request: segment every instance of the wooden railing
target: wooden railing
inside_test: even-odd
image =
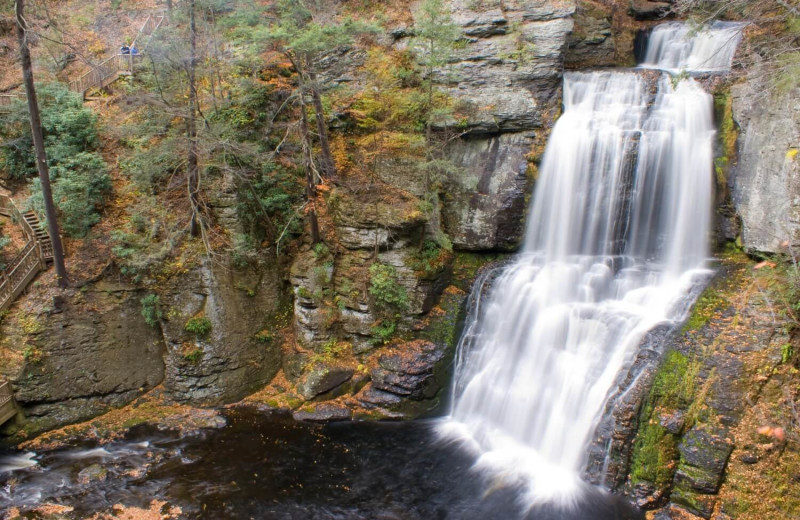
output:
[[[25,99],[24,95],[16,94],[0,94],[0,111],[8,111],[12,105],[16,100],[23,100]]]
[[[5,195],[0,195],[0,213],[10,217],[20,225],[26,238],[26,243],[22,250],[8,263],[4,270],[0,272],[0,311],[7,309],[24,290],[40,271],[46,269],[48,258],[52,258],[52,244],[49,239],[45,240],[37,239],[35,231],[18,210],[11,199]],[[49,247],[50,257],[46,256],[44,244]]]
[[[86,93],[92,88],[103,88],[111,84],[124,74],[132,74],[137,60],[142,54],[149,44],[153,34],[160,27],[166,23],[166,16],[150,14],[144,22],[130,48],[137,48],[137,54],[117,54],[103,61],[81,77],[69,83],[69,89],[85,97]],[[148,37],[141,50],[135,46],[141,45],[144,36]]]
[[[0,425],[1,425],[16,415],[17,411],[14,401],[13,394],[11,387],[8,382],[0,382]]]
[[[12,221],[20,225],[27,241],[33,241],[36,239],[36,235],[35,231],[32,227],[23,217],[22,213],[17,208],[13,201],[10,197],[4,195],[0,195],[0,215],[4,215],[12,219]]]
[[[134,48],[142,44],[142,36],[152,36],[158,29],[162,25],[166,23],[167,19],[164,14],[158,14],[156,15],[150,14],[140,29],[131,47]],[[148,38],[147,40],[139,51],[143,53],[146,49],[150,42],[151,38]]]
[[[102,62],[84,75],[69,83],[70,90],[84,96],[89,89],[96,88],[102,88],[109,85],[119,77],[121,72],[132,72],[135,56],[128,54],[116,54]]]

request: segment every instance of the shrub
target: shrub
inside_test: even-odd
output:
[[[199,348],[195,348],[183,354],[184,359],[194,364],[198,363],[202,360],[203,354],[203,350]]]
[[[83,152],[92,152],[97,150],[99,143],[97,131],[97,117],[89,108],[85,107],[79,96],[69,91],[66,85],[58,83],[37,84],[37,95],[41,111],[41,119],[48,159],[48,165],[53,168]],[[37,171],[26,102],[17,101],[12,106],[10,111],[0,120],[0,135],[4,144],[0,147],[0,166],[12,179],[20,179],[36,175]]]
[[[376,309],[380,317],[380,321],[371,328],[376,343],[387,343],[397,330],[397,324],[402,312],[407,311],[409,307],[408,295],[405,287],[399,283],[396,269],[391,265],[375,263],[370,267],[370,284],[369,291],[373,298]]]
[[[64,232],[73,237],[84,237],[91,227],[100,220],[99,212],[112,189],[111,180],[105,163],[97,153],[81,152],[53,167],[50,172],[52,183],[53,199],[60,217],[59,222]],[[43,215],[44,207],[39,178],[31,180],[32,195],[27,204]]]
[[[160,297],[155,294],[148,294],[140,300],[142,307],[141,313],[144,318],[146,323],[152,327],[156,327],[163,316],[159,304]]]
[[[184,329],[188,332],[196,334],[198,336],[205,336],[211,331],[212,327],[211,321],[205,316],[196,316],[189,319],[186,323]]]
[[[369,292],[373,297],[376,307],[381,311],[385,313],[395,311],[401,312],[406,311],[409,307],[408,297],[406,288],[399,283],[396,268],[390,265],[378,263],[374,263],[370,268],[370,285]]]

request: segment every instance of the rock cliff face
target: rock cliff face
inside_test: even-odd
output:
[[[741,220],[743,245],[749,250],[769,252],[785,252],[786,248],[780,245],[786,242],[795,247],[800,237],[800,123],[800,89],[796,88],[786,93],[769,95],[763,79],[751,79],[732,87],[732,95],[734,118],[740,130],[738,145],[738,163],[734,170],[731,182],[733,203]],[[752,76],[759,76],[756,70]]]
[[[148,324],[143,316],[142,298],[156,293],[119,282],[100,281],[69,292],[53,307],[40,312],[18,311],[3,324],[3,341],[9,352],[17,352],[18,360],[4,364],[1,374],[12,381],[25,419],[5,429],[10,433],[20,428],[32,433],[91,418],[115,407],[124,405],[155,386],[163,384],[169,397],[177,401],[209,406],[237,400],[267,384],[281,367],[280,341],[275,334],[275,315],[279,310],[282,283],[278,269],[244,270],[208,263],[173,279],[171,287],[161,287],[158,308],[161,317],[157,323]],[[207,332],[189,332],[187,324],[193,318],[207,324]]]
[[[448,91],[466,106],[467,119],[460,124],[465,137],[449,146],[448,155],[463,172],[448,179],[442,214],[444,225],[456,248],[466,250],[515,249],[521,239],[526,208],[525,195],[529,191],[528,166],[526,159],[537,136],[542,139],[560,104],[560,88],[568,37],[574,27],[572,17],[576,10],[576,1],[495,1],[473,2],[455,0],[452,4],[454,22],[459,24],[468,43],[456,56],[452,68],[458,85]]]
[[[294,324],[300,351],[293,359],[324,357],[337,342],[345,341],[362,362],[377,365],[369,371],[366,388],[356,398],[362,407],[389,409],[401,404],[401,398],[425,400],[437,394],[428,382],[448,345],[436,341],[419,351],[425,370],[393,364],[380,351],[370,352],[381,344],[387,329],[395,330],[411,340],[425,337],[429,313],[450,281],[453,256],[448,241],[454,251],[515,251],[524,231],[526,200],[535,171],[534,144],[541,146],[560,105],[560,89],[567,39],[573,27],[574,0],[548,0],[480,1],[453,0],[448,7],[466,43],[455,51],[446,73],[436,74],[438,86],[458,107],[459,121],[447,121],[450,133],[457,133],[446,146],[445,154],[452,164],[433,198],[423,170],[410,159],[387,157],[376,165],[375,174],[382,184],[378,188],[342,181],[325,196],[324,243],[302,251],[292,266],[290,279],[295,293]],[[357,392],[363,384],[352,386],[352,367],[343,372],[340,366],[329,365],[326,377],[313,376],[318,367],[312,362],[303,371],[302,362],[293,364],[305,394],[312,394],[307,381],[336,383]],[[403,304],[387,310],[372,270],[375,264],[390,273],[391,290],[402,293]],[[399,27],[392,31],[395,50],[416,52],[412,27]],[[419,343],[407,342],[409,356]],[[457,314],[463,292],[452,310]]]
[[[169,395],[178,401],[199,404],[217,404],[237,400],[267,384],[281,366],[280,346],[271,328],[272,317],[278,312],[281,299],[281,280],[277,269],[265,267],[258,270],[240,269],[208,262],[184,275],[170,288],[162,292],[161,300],[165,310],[165,319],[161,320],[162,339],[166,347],[166,371],[164,383]],[[191,319],[196,323],[207,323],[207,332],[192,332]]]
[[[21,350],[22,363],[6,364],[3,368],[16,390],[16,397],[27,418],[26,430],[35,432],[90,418],[106,411],[111,407],[125,404],[141,393],[160,383],[164,377],[164,345],[156,330],[146,324],[142,316],[139,300],[146,293],[126,284],[101,282],[74,293],[57,307],[41,315],[31,312],[22,312],[3,326],[3,340],[9,347]]]

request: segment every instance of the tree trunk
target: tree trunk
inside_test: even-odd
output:
[[[320,161],[324,176],[330,179],[335,178],[337,174],[331,152],[328,137],[327,125],[324,120],[324,112],[318,87],[316,83],[316,78],[314,73],[309,75],[311,82],[311,89],[312,98],[316,115],[316,124],[319,137],[321,153],[321,161]]]
[[[195,0],[189,0],[190,28],[190,60],[188,66],[189,92],[189,106],[187,122],[187,134],[189,145],[188,149],[187,166],[188,190],[191,208],[190,236],[196,237],[199,233],[200,206],[199,201],[199,178],[196,119],[197,96],[195,72],[196,66],[196,35],[195,12]]]
[[[31,59],[27,39],[27,28],[24,16],[24,0],[17,0],[15,8],[17,25],[16,29],[20,48],[20,57],[29,111],[32,134],[36,156],[37,169],[40,179],[49,233],[53,248],[54,261],[58,285],[62,288],[68,287],[68,279],[64,260],[64,256],[50,184],[49,173],[39,111],[34,82]]]
[[[306,194],[309,208],[308,213],[309,214],[312,240],[313,245],[320,242],[320,236],[319,227],[315,204],[316,198],[316,182],[313,169],[313,163],[311,155],[311,145],[307,113],[307,109],[304,97],[305,93],[301,86],[300,92],[301,114],[301,124],[302,142],[306,183]]]

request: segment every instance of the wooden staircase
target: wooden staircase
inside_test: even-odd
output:
[[[28,211],[22,214],[23,219],[33,231],[34,235],[34,239],[38,242],[42,249],[43,259],[46,263],[52,263],[53,259],[53,249],[52,242],[48,233],[44,229],[37,215],[34,211]]]
[[[40,222],[35,213],[30,211],[23,214],[19,212],[11,198],[0,194],[0,215],[5,215],[21,226],[24,235],[27,241],[20,252],[10,261],[4,270],[0,271],[0,311],[7,309],[26,288],[39,272],[47,268],[47,263],[53,261],[53,253],[52,242],[47,232],[43,230]]]
[[[165,13],[149,14],[130,47],[139,49],[139,54],[115,54],[94,67],[87,73],[69,83],[70,90],[79,94],[85,99],[87,93],[93,89],[102,89],[113,83],[122,76],[128,76],[133,75],[136,61],[141,58],[149,45],[155,32],[168,21]]]
[[[7,382],[0,380],[0,426],[12,418],[17,414],[17,409],[14,401],[13,394],[10,384]]]

